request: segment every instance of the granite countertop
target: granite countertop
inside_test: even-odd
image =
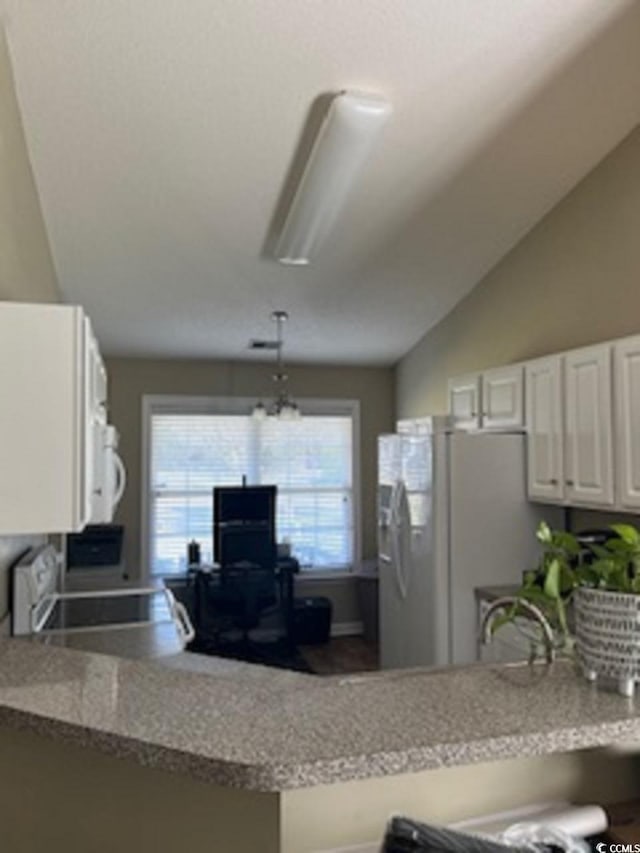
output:
[[[215,783],[254,790],[273,791],[520,756],[559,752],[610,744],[622,738],[640,738],[640,713],[633,701],[598,689],[579,678],[568,661],[534,667],[486,664],[437,670],[409,670],[325,678],[207,659],[195,664],[178,655],[169,667],[157,662],[131,660],[14,639],[0,640],[0,722]]]

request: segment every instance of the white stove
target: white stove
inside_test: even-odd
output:
[[[62,591],[62,559],[52,546],[43,546],[28,553],[14,568],[13,589],[12,632],[14,636],[30,636],[37,641],[135,657],[175,652],[183,649],[195,636],[187,611],[166,587],[126,587],[93,591],[68,592]]]

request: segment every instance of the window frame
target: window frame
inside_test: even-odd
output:
[[[140,534],[141,576],[148,580],[154,577],[151,573],[150,559],[151,503],[150,497],[151,449],[151,419],[153,414],[177,414],[250,415],[257,397],[150,394],[146,394],[142,396],[141,514]],[[312,580],[353,577],[354,570],[360,565],[362,558],[361,492],[360,401],[356,399],[324,398],[302,398],[295,396],[302,415],[347,416],[351,418],[352,428],[352,490],[353,562],[349,569],[301,569],[300,576]]]

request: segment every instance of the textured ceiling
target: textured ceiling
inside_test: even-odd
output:
[[[29,148],[62,291],[67,301],[83,303],[93,319],[105,351],[112,354],[250,358],[248,339],[273,335],[269,312],[282,307],[292,315],[286,338],[286,358],[299,361],[392,364],[456,304],[520,237],[632,129],[640,117],[640,2],[611,0],[237,0],[0,0]],[[391,100],[395,110],[336,227],[310,268],[284,268],[263,256],[263,246],[313,102],[322,94],[346,88],[377,92]]]

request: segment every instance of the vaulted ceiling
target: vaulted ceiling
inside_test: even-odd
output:
[[[64,299],[83,304],[92,317],[104,350],[111,354],[249,358],[248,339],[273,336],[269,312],[281,307],[291,314],[285,349],[290,360],[325,363],[392,364],[467,293],[482,276],[635,126],[640,117],[640,2],[627,0],[301,0],[0,0],[29,151]],[[336,227],[309,268],[283,268],[264,254],[265,242],[285,180],[316,98],[345,88],[378,93],[390,99],[395,109]]]

